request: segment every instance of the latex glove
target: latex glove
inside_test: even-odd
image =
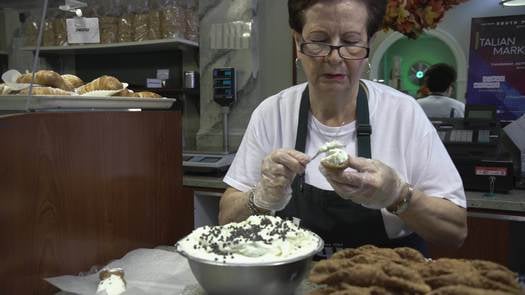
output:
[[[309,161],[309,157],[305,154],[292,149],[277,149],[264,158],[262,165],[262,172],[261,179],[254,189],[254,202],[256,206],[264,209],[277,211],[284,209],[290,200],[292,195],[291,184],[296,175],[304,173],[306,165]]]
[[[349,156],[346,167],[341,169],[332,169],[321,164],[320,169],[321,173],[323,174],[339,196],[345,199],[349,199],[368,208],[375,209],[379,209],[387,207],[399,198],[405,183],[398,175],[394,169],[379,161],[365,158]],[[352,168],[356,170],[346,169],[344,168]]]

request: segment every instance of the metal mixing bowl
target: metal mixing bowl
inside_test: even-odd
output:
[[[203,289],[210,295],[240,295],[244,294],[255,295],[292,295],[304,278],[310,268],[310,264],[314,255],[323,249],[324,243],[322,239],[316,235],[319,241],[317,248],[310,253],[295,258],[277,262],[265,263],[223,263],[205,260],[194,257],[182,251],[177,251],[187,258],[192,272]]]

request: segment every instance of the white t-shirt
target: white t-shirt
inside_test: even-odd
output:
[[[452,98],[447,97],[445,96],[431,95],[424,98],[418,99],[417,101],[421,106],[429,118],[449,118],[452,110],[454,110],[453,117],[456,118],[464,118],[465,105],[461,102]]]
[[[379,160],[395,169],[401,178],[428,195],[447,199],[459,206],[466,208],[465,195],[461,179],[436,131],[415,100],[411,97],[384,85],[366,80],[362,80],[368,89],[369,97],[370,122],[372,126],[371,143],[372,158]],[[307,84],[301,84],[289,88],[264,100],[254,111],[234,160],[223,181],[230,186],[240,191],[247,191],[257,184],[261,175],[261,164],[266,155],[279,148],[295,148],[301,95]],[[355,121],[340,127],[329,127],[321,124],[310,113],[308,121],[308,134],[305,154],[314,155],[321,145],[328,141],[336,139],[346,144],[346,150],[351,156],[356,156],[356,130]],[[402,237],[412,233],[398,217],[382,209],[382,213],[386,232],[390,238]],[[334,190],[319,170],[320,156],[306,166],[305,182],[320,189]]]

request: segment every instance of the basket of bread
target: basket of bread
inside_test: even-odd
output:
[[[128,84],[122,82],[117,78],[112,76],[106,75],[101,76],[87,83],[75,75],[69,74],[60,74],[51,70],[39,70],[33,74],[29,72],[22,74],[15,70],[9,70],[2,75],[3,84],[0,84],[0,94],[7,95],[22,95],[26,96],[30,94],[36,96],[77,96],[100,97],[125,97],[148,98],[162,98],[160,95],[151,91],[145,91],[135,92],[128,88]]]
[[[87,82],[75,75],[69,74],[60,74],[51,70],[40,70],[33,73],[28,72],[23,74],[15,70],[10,70],[1,75],[4,83],[0,84],[0,110],[5,105],[12,106],[18,102],[22,106],[20,98],[31,98],[31,104],[24,104],[34,108],[157,108],[170,108],[175,100],[163,97],[152,91],[134,91],[128,87],[128,84],[113,76],[103,75]]]

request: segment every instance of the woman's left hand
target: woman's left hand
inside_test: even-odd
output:
[[[380,209],[388,206],[398,199],[406,183],[397,174],[394,169],[379,161],[365,158],[348,156],[347,167],[340,169],[327,168],[321,164],[320,169],[321,173],[323,174],[339,196],[345,199],[349,199],[356,203],[361,204],[366,207],[374,209]],[[352,168],[356,170],[345,169],[347,168]]]

